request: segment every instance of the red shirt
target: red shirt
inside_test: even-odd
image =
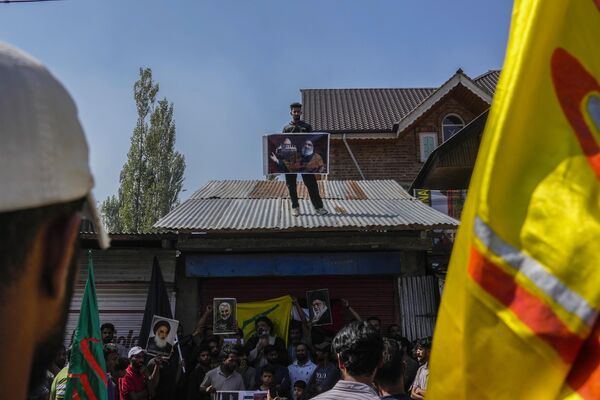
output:
[[[129,394],[134,393],[143,392],[147,387],[146,382],[146,378],[143,371],[135,372],[130,364],[126,369],[126,373],[124,377],[119,379],[120,400],[129,400],[130,398]]]

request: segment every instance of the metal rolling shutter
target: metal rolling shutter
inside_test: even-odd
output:
[[[382,321],[384,331],[389,324],[397,322],[397,303],[394,291],[397,279],[393,276],[315,276],[292,278],[288,277],[214,278],[200,279],[200,294],[203,307],[211,303],[214,297],[235,297],[240,302],[249,302],[279,297],[287,294],[298,297],[300,299],[305,298],[307,290],[321,289],[325,288],[329,289],[331,299],[347,298],[354,309],[365,319],[371,315],[378,316]]]
[[[436,318],[440,297],[440,288],[438,280],[435,276],[412,276],[399,279],[399,288],[402,319],[401,329],[402,335],[411,340],[433,336]]]
[[[169,294],[172,310],[175,305],[174,281],[175,267],[175,252],[170,250],[150,249],[114,249],[103,252],[94,252],[93,256],[96,290],[101,324],[107,322],[114,324],[116,329],[117,342],[128,348],[136,344],[143,317],[151,275],[153,256],[157,255]],[[87,254],[80,256],[80,272],[69,311],[65,334],[65,346],[71,344],[71,336],[77,326],[81,304],[87,277]]]

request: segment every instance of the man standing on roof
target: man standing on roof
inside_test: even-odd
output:
[[[302,110],[302,105],[298,102],[290,104],[290,113],[293,119],[283,129],[283,133],[311,133],[312,129],[311,125],[301,120]],[[314,174],[301,174],[304,183],[308,191],[310,198],[312,204],[319,215],[325,215],[329,212],[323,208],[323,202],[320,196],[317,181]],[[299,216],[299,206],[297,190],[297,174],[286,173],[285,177],[292,205],[292,216]],[[312,151],[307,148],[307,152]]]

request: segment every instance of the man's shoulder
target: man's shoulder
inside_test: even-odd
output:
[[[313,398],[313,399],[326,400],[348,399],[353,400],[379,400],[379,397],[374,390],[374,389],[367,385],[361,383],[339,380],[332,389]]]

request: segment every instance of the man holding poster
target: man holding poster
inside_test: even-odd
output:
[[[290,113],[292,117],[292,121],[283,128],[283,133],[295,133],[312,132],[311,125],[301,120],[302,110],[302,105],[298,102],[290,104]],[[325,215],[329,212],[323,208],[323,202],[320,196],[317,181],[315,175],[302,173],[302,179],[308,191],[312,203],[318,215]],[[299,206],[297,190],[297,175],[292,173],[284,174],[289,192],[292,205],[292,216],[299,216]],[[312,141],[306,141],[302,148],[302,157],[310,162],[314,158],[314,147]]]

